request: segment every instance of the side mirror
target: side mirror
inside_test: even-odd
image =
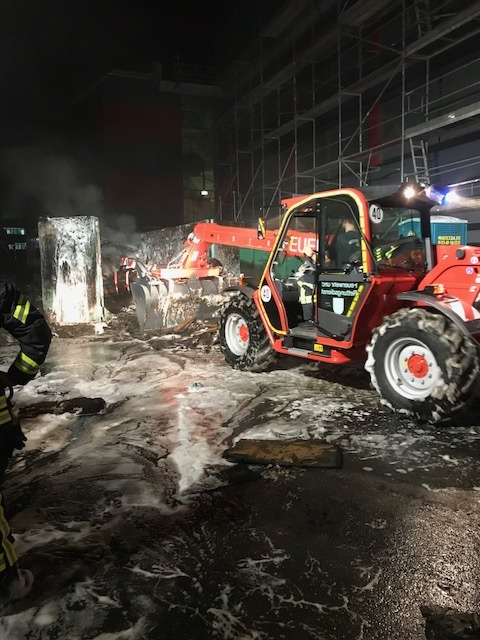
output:
[[[263,218],[258,218],[257,227],[257,239],[265,239],[266,236],[265,223]]]

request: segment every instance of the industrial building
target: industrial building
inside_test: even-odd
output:
[[[223,219],[247,220],[262,207],[275,205],[284,197],[342,186],[371,185],[415,180],[454,185],[466,197],[480,193],[480,157],[477,146],[480,133],[480,61],[477,49],[480,27],[480,4],[474,1],[441,0],[435,3],[428,0],[292,0],[285,3],[237,53],[223,87],[228,105],[220,115],[217,131],[217,215]]]

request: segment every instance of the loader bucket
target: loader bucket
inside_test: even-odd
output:
[[[200,319],[207,319],[213,317],[219,309],[225,297],[219,294],[219,284],[213,279],[204,280],[190,279],[184,282],[162,281],[147,282],[139,280],[132,282],[131,287],[132,296],[135,304],[138,321],[141,332],[151,330],[173,328],[180,324],[190,317],[196,317]]]

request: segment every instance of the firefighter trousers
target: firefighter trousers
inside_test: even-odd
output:
[[[10,404],[5,395],[5,391],[0,386],[0,598],[5,586],[9,581],[10,576],[16,575],[18,558],[14,538],[5,511],[5,504],[2,490],[3,480],[6,469],[18,439],[18,431],[20,427],[13,417]]]
[[[0,590],[2,581],[11,570],[16,568],[18,557],[14,538],[9,524],[5,514],[5,505],[3,495],[4,494],[0,493],[0,575]]]

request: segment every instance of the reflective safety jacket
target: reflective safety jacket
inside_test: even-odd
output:
[[[0,282],[0,325],[17,340],[20,346],[20,351],[8,371],[8,376],[12,385],[24,385],[34,377],[45,360],[51,342],[52,334],[45,318],[13,284],[5,282]]]
[[[383,259],[390,260],[395,252],[398,248],[398,245],[392,245],[389,247],[376,247],[374,251],[375,259],[377,262]]]

